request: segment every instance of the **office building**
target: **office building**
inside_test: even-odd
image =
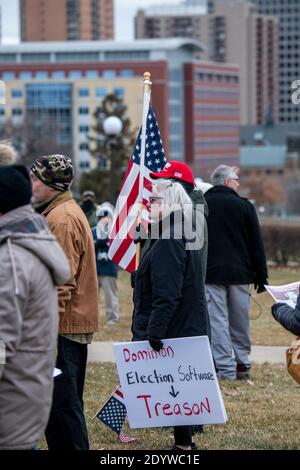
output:
[[[173,37],[182,36],[198,39],[206,49],[200,53],[200,59],[218,62],[225,62],[238,64],[240,71],[240,84],[241,124],[263,124],[271,115],[274,122],[278,120],[278,25],[277,18],[260,14],[251,2],[243,0],[217,0],[208,4],[210,14],[206,14],[202,7],[198,5],[185,3],[178,5],[159,5],[139,10],[135,19],[136,37],[143,38]]]
[[[206,177],[220,163],[239,164],[239,66],[206,61],[196,61],[193,56],[202,50],[201,43],[188,39],[170,39],[166,40],[139,40],[131,42],[79,42],[25,43],[14,46],[3,46],[0,53],[0,79],[5,80],[7,92],[7,105],[0,107],[0,123],[10,118],[17,124],[28,115],[37,120],[40,115],[47,116],[62,126],[61,143],[68,143],[77,167],[82,170],[88,170],[92,165],[87,138],[89,132],[94,123],[94,112],[106,94],[113,92],[124,99],[133,128],[139,129],[142,121],[142,88],[143,72],[150,71],[152,84],[152,101],[158,120],[164,145],[168,159],[187,161],[194,169],[197,176]]]
[[[114,38],[114,0],[20,0],[20,15],[21,41],[26,42],[40,41],[97,40],[106,40]]]

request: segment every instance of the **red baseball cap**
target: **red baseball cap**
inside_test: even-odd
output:
[[[154,179],[164,178],[168,179],[169,178],[180,180],[194,185],[194,177],[192,172],[188,165],[182,162],[178,161],[169,161],[165,166],[162,171],[158,172],[154,172],[150,173],[150,177]]]

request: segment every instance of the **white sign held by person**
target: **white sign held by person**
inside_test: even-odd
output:
[[[185,425],[208,424],[221,424],[227,422],[227,417],[215,371],[209,340],[207,336],[163,340],[163,347],[158,353],[152,349],[148,341],[119,343],[113,345],[118,371],[126,406],[129,423],[131,428],[144,428]]]

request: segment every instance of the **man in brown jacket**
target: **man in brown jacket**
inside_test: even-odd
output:
[[[62,155],[52,155],[38,158],[34,163],[31,170],[31,177],[35,207],[37,211],[45,216],[51,230],[56,236],[69,261],[71,270],[71,276],[67,283],[59,289],[59,329],[57,366],[64,373],[55,380],[52,411],[46,432],[46,437],[49,449],[54,450],[60,449],[87,450],[89,446],[88,437],[83,408],[83,394],[87,355],[87,344],[91,343],[93,334],[98,330],[98,291],[93,239],[88,222],[84,214],[73,198],[70,189],[73,178],[73,167],[70,159]]]

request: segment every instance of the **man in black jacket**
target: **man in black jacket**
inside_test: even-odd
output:
[[[254,206],[247,200],[240,197],[237,192],[239,186],[238,179],[238,168],[221,165],[214,170],[211,176],[212,188],[206,192],[205,197],[209,208],[208,225],[208,257],[206,281],[206,288],[212,335],[212,348],[217,370],[220,378],[232,380],[249,378],[250,366],[249,356],[251,347],[249,317],[249,284],[253,283],[258,293],[263,292],[268,277],[265,253],[258,220]]]

